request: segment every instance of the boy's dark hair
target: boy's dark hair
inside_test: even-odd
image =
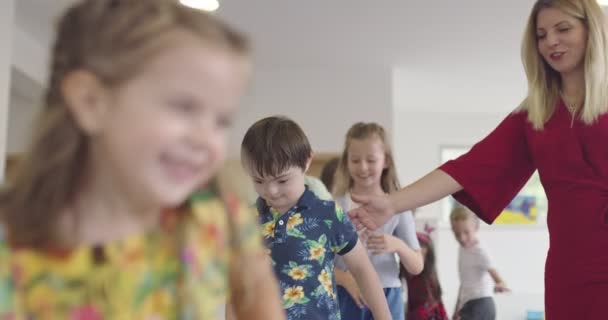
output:
[[[241,144],[241,158],[244,164],[262,177],[269,176],[276,176],[294,166],[306,170],[307,163],[312,155],[312,150],[308,140],[302,129],[292,120],[288,118],[280,116],[274,116],[262,119],[253,124],[246,133]]]

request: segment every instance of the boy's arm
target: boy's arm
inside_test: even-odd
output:
[[[358,306],[360,308],[364,308],[367,304],[363,296],[360,291],[358,286],[355,280],[352,275],[348,271],[344,271],[339,268],[335,268],[336,283],[346,289],[346,290],[351,297]]]
[[[497,269],[489,269],[488,271],[490,274],[495,283],[495,292],[502,293],[507,292],[511,291],[510,290],[500,276],[496,270]]]
[[[481,248],[480,253],[481,254],[482,268],[486,269],[489,273],[493,280],[495,284],[495,292],[500,293],[506,292],[510,291],[492,264],[492,260],[487,251]]]
[[[380,280],[376,271],[370,261],[365,249],[358,239],[357,243],[353,249],[346,254],[342,256],[346,265],[356,281],[359,288],[368,304],[374,318],[377,319],[390,320],[391,316]]]
[[[460,307],[461,296],[461,292],[462,288],[460,285],[459,288],[456,302],[452,318],[453,320],[457,320],[460,319],[459,313],[461,306]]]

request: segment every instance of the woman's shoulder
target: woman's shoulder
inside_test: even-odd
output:
[[[518,107],[507,114],[504,118],[503,122],[511,123],[526,124],[531,125],[530,121],[528,119],[529,117],[528,110],[523,107]]]

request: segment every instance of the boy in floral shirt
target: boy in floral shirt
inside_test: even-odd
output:
[[[336,294],[334,271],[334,260],[339,254],[351,270],[375,319],[390,319],[390,314],[379,279],[355,230],[346,214],[332,201],[321,200],[304,185],[305,174],[311,163],[312,153],[307,137],[296,123],[289,119],[281,117],[269,117],[256,122],[247,132],[242,143],[241,157],[243,164],[253,181],[255,189],[259,196],[257,203],[259,219],[263,227],[263,235],[281,288],[283,305],[290,320],[301,319],[311,320],[324,319],[339,320],[340,315]]]

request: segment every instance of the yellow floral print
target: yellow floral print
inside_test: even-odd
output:
[[[303,223],[303,219],[300,213],[296,213],[289,218],[287,224],[287,229],[291,229],[294,228]]]
[[[325,248],[321,246],[316,246],[318,247],[311,247],[309,253],[310,251],[310,259],[313,260],[318,260],[325,256],[326,249]]]
[[[106,319],[150,319],[177,320],[178,315],[188,315],[181,319],[215,319],[224,307],[224,303],[229,292],[228,277],[237,244],[240,252],[256,255],[263,252],[255,216],[248,208],[229,196],[222,197],[215,191],[202,191],[193,196],[184,212],[170,212],[163,221],[161,229],[144,235],[137,235],[96,248],[84,246],[65,252],[41,252],[25,248],[13,249],[0,235],[0,319],[36,319],[40,320],[73,319],[101,320]],[[299,298],[298,290],[288,292],[291,297]],[[228,218],[233,227],[229,228]]]
[[[283,299],[287,300],[296,301],[300,300],[305,297],[304,296],[304,291],[302,286],[298,286],[294,287],[290,287],[285,290],[283,297]]]

